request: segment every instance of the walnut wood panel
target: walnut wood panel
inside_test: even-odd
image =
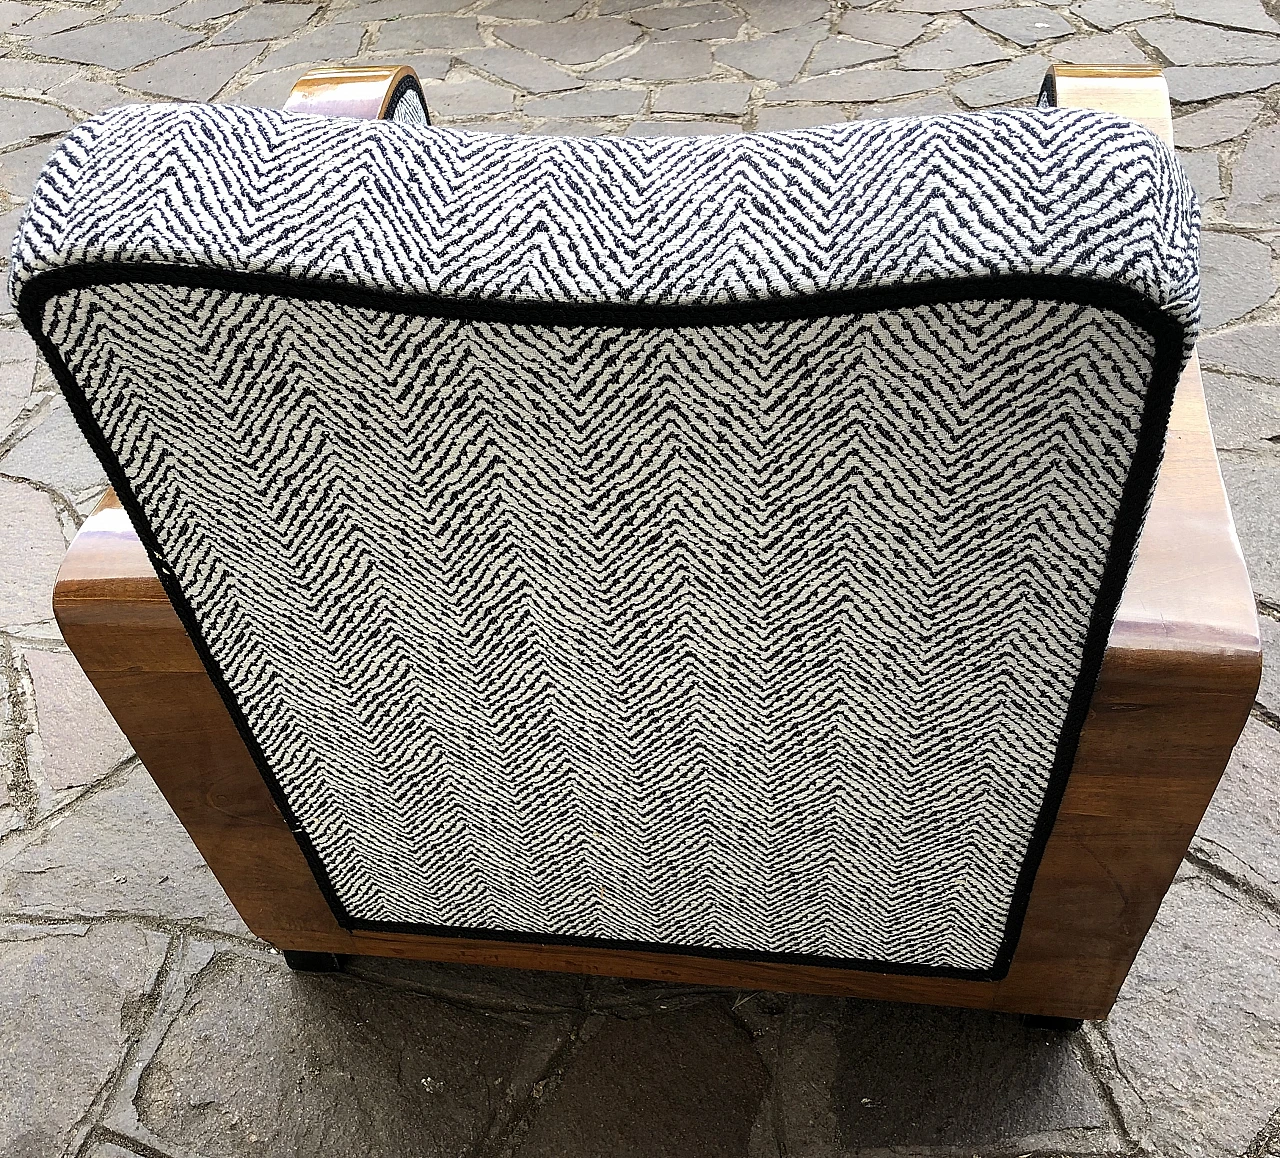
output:
[[[1086,108],[1116,113],[1144,125],[1171,145],[1172,141],[1171,114],[1167,84],[1160,69],[1152,66],[1103,66],[1058,64],[1051,67],[1050,73],[1056,106]]]
[[[386,115],[387,107],[398,84],[407,76],[417,77],[415,71],[407,66],[314,67],[296,82],[284,106],[285,111],[304,114],[352,117],[362,119],[380,119]]]
[[[346,931],[337,924],[296,843],[189,641],[119,503],[110,493],[73,542],[59,576],[53,603],[64,637],[251,930],[282,948],[393,956],[945,1004],[1069,1017],[1105,1017],[1184,854],[1248,714],[1260,673],[1260,649],[1252,596],[1219,473],[1195,362],[1179,383],[1162,470],[1063,801],[1036,879],[1012,967],[1002,982],[977,982],[631,951]]]

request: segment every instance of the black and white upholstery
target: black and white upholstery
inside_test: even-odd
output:
[[[1192,191],[1169,150],[1142,128],[1107,114],[1050,109],[869,122],[774,134],[658,139],[516,137],[219,107],[159,106],[115,109],[76,128],[41,175],[15,243],[12,290],[341,918],[349,926],[612,943],[990,978],[1005,970],[1074,748],[1156,472],[1172,390],[1196,330],[1198,218]]]

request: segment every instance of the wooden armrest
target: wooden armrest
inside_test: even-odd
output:
[[[1253,594],[1222,481],[1205,403],[1198,361],[1194,356],[1178,384],[1171,415],[1165,454],[1144,529],[1109,640],[1108,666],[1127,661],[1146,668],[1143,654],[1154,650],[1180,654],[1190,666],[1208,663],[1222,676],[1224,665],[1234,668],[1240,691],[1251,683],[1255,690],[1261,669],[1261,646]],[[1148,67],[1053,66],[1047,85],[1056,105],[1113,112],[1141,123],[1172,147],[1173,131],[1167,85],[1159,69]]]
[[[408,66],[368,66],[334,67],[326,66],[312,69],[296,82],[284,106],[286,112],[316,115],[352,117],[362,119],[385,119],[392,114],[394,101],[401,96],[403,87],[409,85],[422,103],[423,116],[426,120],[426,106],[416,72]]]

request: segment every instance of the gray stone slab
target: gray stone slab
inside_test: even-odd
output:
[[[44,419],[0,460],[0,472],[11,476],[38,481],[55,488],[69,498],[89,489],[106,485],[105,471],[89,448],[66,405],[59,395],[54,401]]]
[[[121,1058],[135,1028],[136,1010],[152,989],[164,959],[167,939],[123,924],[85,929],[78,935],[53,932],[30,939],[0,941],[0,1042],[4,1043],[5,1096],[0,1098],[0,1143],[13,1158],[39,1158],[71,1152],[83,1131],[85,1117]]]
[[[551,120],[525,131],[535,135],[577,137],[600,136],[611,132],[610,126],[588,121],[567,120]]]
[[[231,79],[259,53],[261,46],[256,44],[236,44],[218,47],[191,49],[174,54],[125,76],[125,83],[138,90],[190,101],[211,101]]]
[[[1276,604],[1280,604],[1280,531],[1275,516],[1280,507],[1280,452],[1268,454],[1225,452],[1220,455],[1220,464],[1241,544],[1255,592]]]
[[[67,131],[74,123],[67,113],[51,105],[13,97],[0,97],[0,148],[8,148],[33,138],[43,137]]]
[[[109,20],[102,23],[37,39],[28,44],[28,49],[37,55],[104,66],[113,69],[129,69],[200,42],[201,34],[174,26],[159,18],[152,17],[129,20]]]
[[[26,404],[31,394],[34,360],[0,364],[0,439],[6,436],[15,420]]]
[[[779,106],[762,108],[757,114],[756,123],[756,131],[780,131],[841,123],[845,121],[842,111],[838,107],[820,106]]]
[[[763,36],[757,39],[718,46],[713,53],[716,61],[754,77],[774,80],[782,85],[794,80],[815,46],[825,33],[810,26]]]
[[[191,840],[145,770],[136,764],[120,783],[81,798],[38,840],[0,860],[0,903],[10,910],[33,916],[66,918],[135,915],[145,919],[188,923],[246,938],[251,936]]]
[[[424,81],[430,79],[443,80],[449,71],[452,63],[450,55],[443,53],[436,54],[414,55],[399,53],[395,59],[395,65],[403,64],[414,69],[419,78]]]
[[[1076,29],[1060,15],[1048,9],[1037,7],[1015,7],[1000,9],[980,9],[967,12],[968,18],[989,31],[1023,46],[1030,46],[1049,40],[1072,34]]]
[[[742,0],[740,5],[747,14],[751,24],[761,32],[768,33],[797,28],[815,21],[822,20],[828,16],[829,8],[826,0]]]
[[[0,329],[0,365],[19,364],[29,365],[37,356],[35,345],[23,329]],[[21,209],[13,209],[7,216],[11,221],[15,214],[21,214]],[[49,376],[46,369],[44,375],[47,381]]]
[[[1205,230],[1201,240],[1202,330],[1207,331],[1244,315],[1271,298],[1278,286],[1272,272],[1272,257],[1269,245],[1240,235]],[[1208,155],[1216,173],[1216,154],[1186,154],[1185,159]],[[1205,199],[1195,174],[1191,173],[1198,194]],[[1201,178],[1206,184],[1210,178],[1206,175]]]
[[[63,9],[47,11],[42,15],[25,22],[15,31],[16,35],[30,37],[44,37],[70,29],[81,27],[98,14],[85,9]]]
[[[1219,144],[1237,137],[1247,130],[1257,118],[1263,107],[1262,102],[1256,98],[1245,97],[1222,102],[1200,111],[1176,118],[1173,123],[1175,140],[1179,148],[1198,148]]]
[[[1280,325],[1268,324],[1256,324],[1238,328],[1227,333],[1201,338],[1198,348],[1202,364],[1219,368],[1225,372],[1265,378],[1280,381]]]
[[[444,1158],[474,1151],[506,1095],[528,1034],[522,1026],[493,1015],[466,1011],[421,995],[364,983],[341,975],[294,976],[283,966],[243,957],[219,956],[204,970],[139,1080],[135,1103],[140,1123],[168,1149],[198,1152],[208,1158],[241,1158],[245,1155],[359,1155],[363,1158]]]
[[[391,20],[423,15],[454,13],[469,5],[470,0],[371,0],[365,3],[359,3],[335,10],[330,18],[336,23],[368,24],[376,21]]]
[[[1280,444],[1280,385],[1262,382],[1237,375],[1227,375],[1205,370],[1203,374],[1204,387],[1216,447],[1225,450],[1250,450],[1260,453],[1272,451]],[[1275,679],[1280,682],[1280,655],[1276,655]],[[1273,708],[1280,714],[1280,699]]]
[[[14,58],[0,59],[0,89],[31,93],[44,94],[54,87],[69,80],[81,71],[77,66],[32,61]]]
[[[1229,220],[1270,224],[1280,220],[1280,126],[1272,125],[1254,131],[1248,139],[1244,153],[1233,165],[1232,190],[1226,206],[1226,213]]]
[[[487,17],[506,19],[529,19],[544,22],[552,22],[567,19],[584,6],[584,0],[499,0],[483,9],[483,14]]]
[[[220,98],[220,103],[226,103],[254,107],[272,108],[277,109],[282,108],[294,84],[308,69],[301,66],[285,72],[279,72],[257,77],[249,83],[230,95]]]
[[[357,56],[361,43],[363,30],[356,24],[332,24],[309,32],[271,52],[256,71],[268,71],[299,64],[313,65],[318,62],[341,63],[351,60]],[[259,51],[261,46],[250,46],[251,54]]]
[[[952,69],[1010,59],[1011,53],[991,37],[969,24],[955,25],[932,39],[909,48],[899,58],[903,69]]]
[[[1196,152],[1178,151],[1178,158],[1189,177],[1198,198],[1202,205],[1221,197],[1223,193],[1220,174],[1219,154],[1215,149]]]
[[[50,499],[43,493],[25,484],[0,479],[0,580],[0,626],[41,622],[52,619],[51,596],[56,575],[67,545]]]
[[[625,20],[605,17],[540,25],[515,25],[494,27],[495,34],[508,44],[561,64],[586,64],[631,45],[640,37],[641,29]]]
[[[766,94],[766,103],[773,104],[797,101],[846,102],[881,101],[938,87],[945,79],[939,72],[904,72],[885,70],[865,70],[848,72],[804,80]]]
[[[953,84],[950,90],[954,96],[971,108],[983,108],[1006,104],[1035,97],[1040,90],[1049,61],[1042,56],[1034,55],[1020,58],[1008,65]]]
[[[526,99],[522,110],[528,115],[564,118],[589,117],[612,117],[638,114],[644,106],[646,95],[643,91],[614,89],[592,89],[567,94]]]
[[[632,54],[594,70],[589,75],[593,79],[671,80],[700,78],[712,72],[712,49],[701,42],[646,43]]]
[[[946,94],[938,93],[925,96],[869,105],[858,110],[858,120],[894,117],[910,117],[953,114],[959,110],[955,102]]]
[[[134,103],[140,103],[140,97],[127,94],[114,86],[91,80],[76,80],[52,90],[49,95],[71,107],[90,114],[109,108]]]
[[[482,42],[478,32],[477,22],[474,18],[428,15],[394,20],[383,24],[378,33],[376,44],[377,52],[384,53],[421,52],[426,49],[460,49],[481,46]]]
[[[1160,5],[1142,0],[1084,0],[1071,6],[1070,12],[1096,27],[1108,32],[1122,25],[1166,15],[1168,11]]]
[[[668,85],[657,91],[652,108],[654,112],[697,114],[712,116],[738,116],[745,112],[752,86],[745,83],[715,81]]]
[[[1157,1152],[1173,1158],[1238,1158],[1280,1102],[1280,929],[1266,917],[1197,874],[1184,874],[1167,896],[1110,1017],[1108,1027],[1124,1082],[1140,1100],[1147,1119],[1140,1127]]]
[[[817,45],[809,60],[807,71],[811,77],[873,61],[886,59],[894,56],[895,50],[890,46],[871,44],[839,37],[825,39]]]
[[[1105,1136],[1110,1133],[1107,1109],[1069,1042],[1060,1036],[1024,1028],[1016,1018],[975,1012],[850,1002],[845,1008],[835,1037],[839,1056],[830,1095],[844,1146],[851,1150],[963,1147],[965,1153],[988,1147],[1007,1152],[1007,1143],[1026,1136],[1068,1131]]]
[[[743,128],[739,124],[721,121],[698,121],[690,120],[674,121],[646,120],[635,122],[627,128],[624,135],[632,137],[679,136],[715,136],[741,132]]]
[[[918,38],[930,22],[930,16],[888,12],[855,12],[846,13],[840,24],[839,31],[858,40],[904,48]]]
[[[992,0],[898,0],[893,6],[895,10],[934,14],[950,12],[959,12],[992,6]]]
[[[528,130],[528,123],[520,119],[487,119],[479,120],[463,118],[454,118],[458,126],[473,132],[506,135],[524,135]]]
[[[1051,54],[1054,59],[1074,64],[1116,64],[1139,65],[1152,63],[1150,57],[1123,32],[1071,38],[1054,47]]]
[[[1280,24],[1267,14],[1259,0],[1174,0],[1174,10],[1177,15],[1194,20],[1222,25],[1231,28],[1273,33],[1280,33]]]
[[[683,1012],[628,1019],[595,1018],[581,1034],[581,1044],[563,1069],[563,1078],[554,1094],[543,1102],[512,1158],[563,1158],[567,1155],[614,1155],[618,1158],[665,1155],[705,1158],[740,1158],[745,1155],[753,1124],[769,1083],[768,1072],[753,1046],[750,1034],[716,1001]]]
[[[1280,717],[1280,621],[1276,618],[1274,609],[1268,614],[1260,609],[1258,618],[1263,648],[1263,670],[1257,700],[1276,717]],[[1250,721],[1233,757],[1246,757],[1253,748],[1261,748],[1264,756],[1250,756],[1256,766],[1270,769],[1273,780],[1280,765],[1274,760],[1280,740],[1273,725]],[[1269,807],[1269,821],[1276,813],[1275,807]],[[1268,732],[1257,732],[1250,729],[1268,727]]]
[[[303,27],[317,11],[317,5],[276,2],[257,4],[214,36],[209,44],[218,45],[261,42],[288,37]]]
[[[166,13],[176,7],[182,0],[122,0],[113,11],[113,15],[119,16],[132,15],[157,15]]]
[[[1280,810],[1275,807],[1276,785],[1280,777],[1280,733],[1268,725],[1251,719],[1246,726],[1194,840],[1193,852],[1246,884],[1250,889],[1262,891],[1280,905]],[[1270,635],[1271,655],[1280,660],[1280,625],[1264,618],[1264,637]],[[1280,678],[1272,678],[1270,692],[1280,685]]]
[[[463,118],[507,113],[512,110],[516,94],[512,89],[481,80],[470,80],[429,86],[424,92],[428,108],[433,118]]]
[[[716,0],[705,3],[643,8],[631,11],[628,18],[644,27],[654,29],[666,29],[689,26],[734,18],[736,14],[726,5]]]
[[[1162,19],[1145,22],[1135,31],[1138,35],[1175,65],[1263,65],[1280,63],[1280,39],[1254,33],[1223,29],[1179,20]]]
[[[564,70],[556,67],[531,54],[512,49],[493,47],[462,52],[462,56],[470,65],[519,87],[530,93],[544,93],[570,90],[582,87],[583,82]]]
[[[653,30],[650,35],[651,40],[658,43],[682,40],[733,40],[745,23],[740,17],[732,19],[685,27],[678,27],[662,30]]]
[[[65,653],[29,650],[23,654],[33,684],[36,706],[40,774],[54,790],[59,790],[91,784],[99,780],[131,754],[130,746],[73,656]]]
[[[220,18],[234,14],[245,7],[249,0],[186,0],[186,2],[166,12],[166,19],[184,27],[195,27]]]
[[[137,1158],[136,1152],[127,1151],[112,1143],[99,1143],[89,1153],[88,1158]]]
[[[1280,81],[1280,69],[1275,66],[1240,66],[1197,66],[1171,67],[1164,70],[1171,97],[1176,102],[1193,103],[1220,97],[1256,92]]]
[[[15,0],[0,0],[0,33],[13,33],[24,23],[40,15],[42,9],[36,6],[15,2]]]

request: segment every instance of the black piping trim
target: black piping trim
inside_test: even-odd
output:
[[[314,873],[336,919],[344,928],[511,942],[623,949],[688,956],[820,966],[896,974],[997,982],[1007,975],[1018,941],[1034,880],[1056,819],[1160,463],[1169,414],[1184,359],[1185,328],[1133,289],[1095,280],[1049,275],[1014,275],[943,280],[800,297],[680,306],[615,303],[532,303],[415,296],[280,276],[149,264],[102,264],[58,268],[36,275],[21,289],[18,314],[49,364],[86,439],[102,463],[208,673]],[[1151,334],[1156,352],[1133,462],[1123,490],[1105,568],[1091,615],[1080,670],[1068,707],[1044,799],[1018,878],[996,961],[990,969],[976,970],[794,953],[783,953],[357,919],[346,911],[315,848],[294,813],[207,644],[173,572],[161,556],[155,536],[78,383],[40,325],[45,303],[60,293],[102,284],[154,284],[309,300],[406,315],[536,326],[608,326],[642,329],[735,325],[863,313],[943,302],[1010,300],[1059,301],[1099,307],[1122,317]]]
[[[424,94],[416,74],[403,77],[396,85],[387,102],[383,113],[380,119],[392,121],[397,105],[407,92],[415,92],[419,98],[426,120],[425,124],[430,125],[431,121]]]

